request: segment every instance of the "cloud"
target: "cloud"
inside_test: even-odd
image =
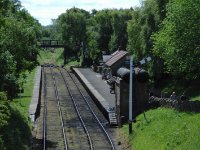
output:
[[[75,0],[70,0],[72,1],[66,0],[21,0],[22,5],[27,9],[32,16],[38,20],[43,25],[47,25],[51,24],[51,19],[56,19],[59,15],[63,13],[68,9],[75,7],[81,8],[86,10],[89,11],[93,9],[100,10],[106,8],[128,8],[137,6],[141,5],[139,3],[140,0]]]

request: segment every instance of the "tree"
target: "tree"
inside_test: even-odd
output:
[[[160,2],[162,1],[156,0],[146,0],[148,1],[143,1],[143,7],[139,8],[137,8],[133,14],[133,18],[128,24],[129,45],[128,46],[130,52],[134,50],[135,57],[138,59],[140,59],[146,55],[152,53],[153,46],[153,42],[151,38],[151,37],[153,33],[158,31],[160,25],[165,15],[165,7],[168,1],[167,0]]]
[[[131,11],[127,9],[125,10],[122,9],[118,10],[113,10],[111,13],[111,21],[113,32],[112,36],[111,34],[111,39],[109,43],[109,49],[110,47],[111,51],[115,51],[120,46],[125,50],[126,50],[127,42],[128,42],[127,25],[128,20],[130,20],[132,18],[131,13]]]
[[[70,53],[75,55],[76,57],[80,51],[80,47],[82,42],[85,43],[86,39],[86,31],[87,19],[89,16],[89,12],[86,11],[81,9],[76,8],[72,8],[68,10],[67,9],[66,13],[61,14],[58,19],[58,23],[61,29],[62,34],[62,38],[66,46],[67,44],[68,48],[68,51],[69,49]]]
[[[133,16],[131,21],[129,21],[127,30],[128,32],[128,51],[133,54],[134,54],[135,60],[137,61],[149,55],[153,55],[152,50],[153,52],[153,44],[152,35],[159,30],[160,26],[160,25],[165,17],[166,10],[166,6],[168,2],[168,0],[161,0],[163,1],[157,0],[145,0],[147,1],[143,1],[143,3],[142,7],[138,8],[133,12]],[[148,65],[148,71],[151,77],[152,77],[156,80],[158,80],[162,78],[163,70],[163,61],[158,57],[154,57],[153,62],[149,64]]]
[[[136,10],[133,14],[132,21],[131,19],[128,23],[127,29],[128,35],[128,47],[127,45],[129,53],[134,53],[135,57],[139,58],[140,57],[142,56],[141,51],[141,39],[142,37],[140,35],[141,30],[140,21],[140,10]]]
[[[56,19],[52,19],[52,25],[44,26],[42,28],[42,39],[47,40],[58,40],[62,41],[62,35],[61,30],[59,26],[58,20]]]
[[[89,57],[93,60],[95,60],[99,57],[100,51],[98,47],[97,38],[98,40],[99,36],[98,32],[96,32],[93,30],[88,30],[87,35],[87,53]]]
[[[0,132],[1,130],[0,137],[0,149],[4,150],[6,146],[4,143],[4,138],[3,140],[2,136],[5,131],[3,131],[3,128],[8,125],[8,122],[11,115],[10,110],[10,109],[7,99],[6,94],[4,92],[0,92],[0,119],[1,117],[0,122]]]
[[[200,1],[194,0],[189,1],[185,0],[171,0],[167,7],[167,16],[163,23],[161,30],[153,36],[155,46],[154,47],[154,54],[158,56],[163,59],[165,63],[166,69],[165,71],[177,77],[187,79],[195,79],[200,77],[199,73],[200,69],[200,43],[199,39],[200,31],[200,25],[199,27],[200,21],[199,17],[200,15]]]
[[[97,31],[99,35],[99,38],[97,40],[98,46],[100,50],[101,51],[105,51],[109,53],[110,52],[109,49],[109,45],[108,47],[111,37],[111,36],[113,32],[112,26],[111,23],[111,10],[106,9],[104,10],[98,11],[95,16],[96,23],[95,27],[96,26]]]
[[[0,4],[1,9],[0,10],[0,23],[1,21],[0,28],[0,65],[1,73],[0,82],[1,88],[0,86],[0,91],[4,90],[8,92],[8,98],[11,98],[16,95],[18,86],[18,80],[21,74],[28,70],[32,70],[37,63],[37,53],[38,55],[37,41],[40,36],[40,25],[26,10],[21,8],[20,1],[16,0],[15,1],[3,0]]]

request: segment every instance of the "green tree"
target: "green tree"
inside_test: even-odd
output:
[[[57,19],[53,19],[52,21],[52,25],[44,26],[42,28],[42,39],[45,40],[60,40],[61,42],[62,38],[62,35],[61,30],[59,26],[58,21]]]
[[[65,44],[67,45],[69,53],[70,53],[76,56],[80,53],[81,44],[82,42],[85,43],[86,41],[86,31],[87,19],[89,16],[89,12],[86,11],[81,9],[76,8],[72,8],[68,10],[67,9],[66,13],[61,14],[58,19],[58,23],[61,29],[62,34],[62,38]]]
[[[137,8],[133,14],[133,18],[128,24],[128,29],[129,41],[128,46],[129,52],[132,52],[133,54],[133,50],[136,57],[136,58],[140,59],[146,55],[152,53],[153,43],[151,37],[153,33],[158,31],[159,27],[160,23],[161,25],[162,20],[165,16],[165,7],[168,1],[167,0],[160,2],[162,1],[156,0],[145,0],[147,1],[143,1],[143,5],[141,8]]]
[[[2,92],[0,92],[0,132],[1,130],[0,135],[0,149],[4,150],[5,148],[4,139],[2,138],[3,134],[2,131],[3,127],[7,126],[8,125],[8,121],[10,117],[11,113],[10,115],[9,105],[7,99],[6,94]]]
[[[109,43],[109,49],[110,47],[111,51],[115,51],[120,45],[125,51],[126,49],[127,44],[128,40],[127,25],[128,20],[132,19],[131,10],[127,9],[124,10],[122,9],[119,10],[113,10],[111,13],[111,21],[113,32],[112,36],[111,34],[111,39]]]
[[[95,16],[96,24],[96,28],[99,35],[99,38],[97,40],[98,46],[100,50],[101,51],[105,51],[109,53],[110,52],[109,49],[109,44],[111,37],[111,36],[113,32],[111,21],[111,10],[107,9],[99,11],[98,11]]]
[[[163,25],[160,31],[154,35],[153,39],[155,44],[154,50],[154,54],[158,56],[163,59],[166,67],[165,71],[177,77],[187,79],[195,79],[200,77],[199,73],[200,69],[200,43],[199,39],[200,31],[200,25],[199,27],[200,21],[199,17],[200,15],[200,1],[194,0],[189,1],[185,0],[171,0],[167,7],[167,18],[163,21]]]
[[[92,10],[91,15],[90,13],[90,18],[88,19],[86,36],[87,36],[86,47],[86,52],[85,50],[86,57],[93,59],[91,60],[96,60],[99,56],[100,55],[100,51],[99,47],[98,40],[100,37],[97,26],[97,23],[95,19],[95,16],[98,11],[96,10]]]
[[[87,48],[87,53],[92,60],[96,60],[98,57],[100,53],[100,49],[99,51],[98,46],[97,40],[99,37],[99,36],[98,32],[92,31],[88,31],[87,34],[88,40],[87,45],[88,43]]]
[[[17,92],[18,82],[19,76],[27,70],[32,70],[37,63],[37,53],[38,55],[37,41],[40,36],[40,25],[26,10],[21,7],[20,1],[16,0],[15,1],[3,0],[0,4],[1,9],[0,10],[0,23],[1,21],[0,28],[0,59],[1,63],[0,66],[1,70],[0,85],[1,83],[0,91],[5,90],[8,92],[8,98],[15,96]]]
[[[159,30],[161,24],[166,15],[166,6],[168,2],[168,0],[162,0],[164,1],[156,0],[145,0],[147,1],[143,1],[143,3],[142,7],[138,8],[134,11],[133,16],[131,21],[129,21],[127,30],[128,32],[128,51],[133,54],[134,54],[135,58],[135,60],[139,60],[143,58],[148,55],[153,55],[152,51],[153,47],[153,44],[152,35]],[[163,61],[158,57],[154,56],[153,61],[153,63],[148,64],[148,70],[150,74],[154,79],[158,80],[162,77],[163,69]]]
[[[133,54],[133,52],[136,58],[137,56],[137,58],[142,56],[141,51],[142,53],[141,48],[141,41],[142,37],[140,35],[141,30],[140,21],[140,11],[139,9],[137,10],[133,13],[132,21],[131,19],[128,23],[127,29],[128,35],[128,46],[127,46],[129,53]]]

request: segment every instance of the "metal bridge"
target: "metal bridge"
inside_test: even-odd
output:
[[[64,46],[63,41],[57,40],[40,40],[42,41],[38,42],[38,44],[40,47],[47,48],[63,48]]]

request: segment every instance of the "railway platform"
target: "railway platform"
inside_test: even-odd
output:
[[[94,98],[95,102],[102,112],[106,117],[109,121],[110,125],[117,125],[117,122],[115,108],[115,94],[111,94],[109,85],[107,84],[105,80],[102,80],[102,76],[98,73],[94,72],[91,68],[73,68],[73,70],[77,76],[81,81],[92,97]]]
[[[34,122],[37,114],[37,110],[40,104],[39,105],[40,94],[41,76],[41,66],[38,66],[36,71],[35,78],[35,82],[34,86],[33,93],[30,105],[29,106],[29,116],[32,122]]]

